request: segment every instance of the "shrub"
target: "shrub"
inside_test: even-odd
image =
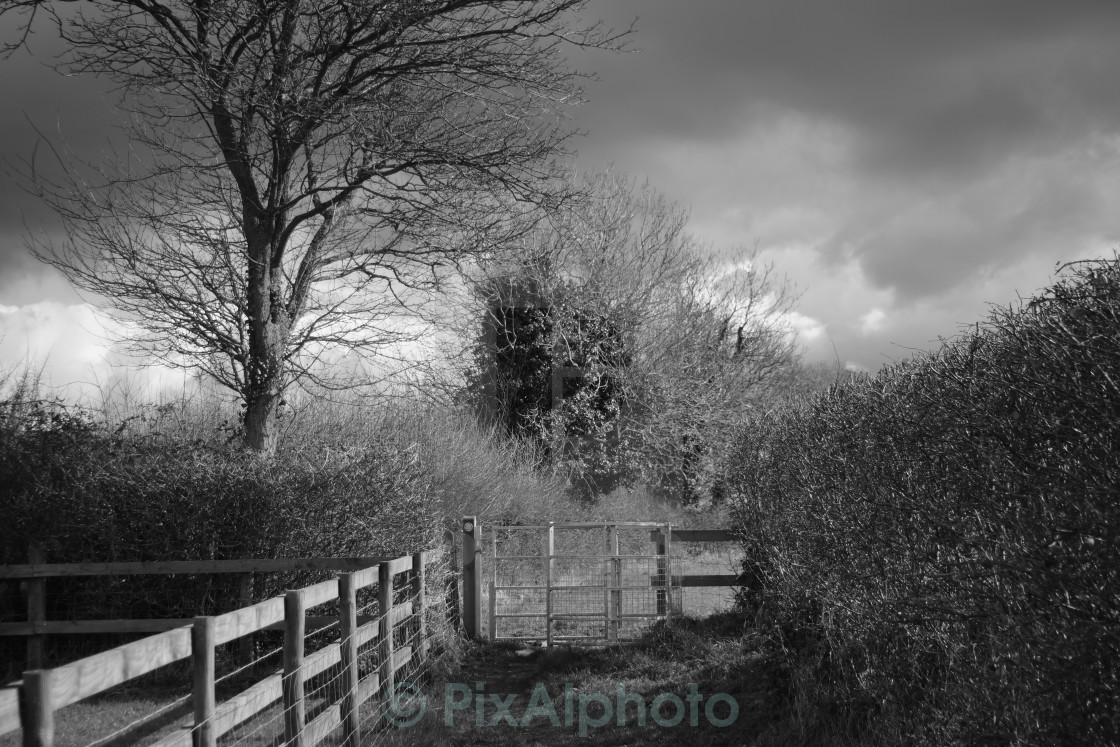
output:
[[[757,615],[780,626],[801,666],[808,666],[831,700],[871,714],[880,733],[918,743],[1108,743],[1120,738],[1120,694],[1114,674],[1120,667],[1120,520],[1120,334],[1120,260],[1077,263],[1047,291],[1019,307],[993,310],[986,322],[932,354],[905,361],[760,420],[741,432],[730,472],[736,523],[744,532],[751,584],[744,599]]]
[[[500,439],[467,416],[410,403],[313,401],[288,409],[283,441],[275,460],[266,464],[230,446],[235,415],[219,402],[187,397],[143,405],[118,392],[95,408],[79,408],[41,398],[33,376],[0,378],[0,549],[0,563],[26,563],[30,544],[39,544],[49,562],[84,562],[404,554],[422,547],[443,549],[443,529],[458,527],[460,515],[477,514],[487,523],[526,523],[553,511],[563,514],[567,484],[538,470],[532,449],[514,440]],[[151,577],[48,582],[49,619],[180,617],[223,611],[240,603],[237,577]],[[260,599],[320,579],[307,574],[257,575],[253,594]],[[27,611],[17,583],[0,588],[0,616],[6,621],[23,620]],[[23,642],[9,637],[2,643],[17,654]]]
[[[348,449],[314,448],[295,439],[270,463],[223,443],[221,438],[189,440],[156,432],[140,433],[129,424],[112,429],[72,409],[32,397],[33,387],[13,387],[0,407],[0,564],[26,563],[30,545],[37,544],[47,562],[86,562],[399,555],[440,546],[442,532],[430,479],[415,456],[376,439],[351,444]],[[47,619],[181,618],[218,613],[240,606],[239,579],[233,575],[56,578],[47,581]],[[319,579],[325,574],[257,574],[255,597],[265,598]],[[114,637],[82,642],[52,637],[56,660],[88,653],[91,645],[117,645]],[[27,611],[14,584],[7,584],[0,613],[7,620],[23,620]],[[17,657],[21,641],[6,639],[8,657]]]

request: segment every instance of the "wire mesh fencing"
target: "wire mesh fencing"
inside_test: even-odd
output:
[[[256,604],[215,616],[195,617],[194,622],[56,668],[24,672],[27,719],[21,733],[0,737],[0,742],[50,744],[55,732],[56,711],[65,727],[68,708],[89,708],[86,698],[132,687],[158,671],[177,687],[162,690],[159,697],[132,700],[128,711],[78,727],[78,734],[67,734],[66,743],[89,745],[130,744],[159,745],[274,745],[280,743],[323,744],[369,745],[383,743],[389,730],[408,717],[410,697],[430,673],[429,645],[434,630],[446,625],[447,556],[427,552],[388,561],[294,590]]]
[[[739,544],[728,533],[717,530],[678,530],[667,524],[644,522],[556,523],[541,525],[489,527],[483,534],[482,570],[487,598],[484,613],[490,640],[520,639],[554,643],[592,643],[622,641],[639,637],[652,622],[683,614],[701,616],[732,608],[734,601],[733,585],[741,568],[742,554]]]

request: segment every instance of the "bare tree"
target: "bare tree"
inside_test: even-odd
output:
[[[641,348],[644,354],[643,364],[632,371],[632,389],[639,394],[642,416],[631,420],[639,432],[646,460],[662,485],[689,503],[717,494],[720,468],[736,427],[770,399],[798,358],[798,342],[787,317],[798,297],[788,282],[750,250],[727,255],[707,254],[700,266],[702,271],[689,277],[669,301],[668,311],[646,330]]]
[[[523,344],[539,346],[541,320],[547,318],[552,361],[597,360],[596,369],[612,357],[626,363],[586,373],[620,402],[612,448],[628,452],[625,458],[649,480],[663,480],[676,494],[697,494],[701,477],[710,483],[720,444],[796,358],[797,342],[787,320],[797,296],[787,282],[749,250],[718,253],[687,232],[688,213],[656,191],[619,174],[608,172],[574,178],[573,192],[581,195],[524,234],[501,260],[481,267],[475,284],[475,315],[462,315],[483,329],[501,330],[500,348],[518,344],[510,331],[511,309],[528,304],[551,312],[522,315],[531,324]],[[500,395],[484,394],[502,422],[517,422]],[[491,381],[491,388],[522,391],[527,381]],[[528,365],[538,380],[541,351],[527,351]],[[461,339],[477,340],[478,332],[464,329]],[[548,400],[518,395],[519,403]],[[620,469],[611,458],[607,468]],[[472,377],[478,387],[479,370]],[[593,354],[588,345],[602,348]]]
[[[62,215],[68,234],[63,242],[39,241],[34,251],[143,330],[140,342],[171,364],[196,367],[237,392],[244,399],[246,444],[268,454],[276,444],[276,416],[284,390],[300,378],[322,376],[315,363],[330,348],[373,350],[405,334],[389,316],[392,304],[438,286],[446,270],[466,256],[483,254],[517,227],[518,206],[555,199],[555,165],[570,134],[561,123],[562,108],[579,100],[579,75],[560,56],[564,44],[617,49],[624,35],[569,20],[586,0],[91,0],[64,17],[49,0],[0,0],[0,16],[24,13],[25,32],[39,13],[49,15],[70,47],[66,72],[107,75],[119,83],[132,139],[126,157],[89,167],[62,153],[63,177],[46,180],[33,160],[27,170],[33,188]]]

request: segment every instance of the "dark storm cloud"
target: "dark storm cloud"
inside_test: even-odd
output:
[[[593,6],[616,24],[639,15],[637,43],[645,54],[594,59],[603,80],[592,87],[588,117],[591,151],[626,168],[645,167],[671,194],[683,168],[658,165],[658,152],[688,143],[714,149],[705,196],[726,204],[692,206],[711,225],[721,212],[745,213],[751,206],[734,203],[746,191],[759,206],[759,190],[744,190],[759,159],[743,160],[738,171],[718,167],[719,157],[733,162],[746,141],[782,127],[781,114],[834,127],[844,137],[842,163],[834,172],[792,171],[803,189],[790,188],[773,199],[810,210],[821,206],[815,183],[830,178],[852,185],[846,205],[826,205],[837,225],[832,235],[817,238],[821,254],[834,265],[857,261],[874,287],[900,291],[899,304],[947,292],[970,275],[1040,250],[1047,241],[1070,241],[1070,249],[1120,233],[1120,223],[1101,200],[1109,185],[1078,177],[1077,169],[1105,172],[1120,164],[1108,137],[1120,131],[1120,87],[1114,85],[1120,65],[1120,3],[1005,0],[929,2],[767,0],[763,2],[676,2],[672,0],[614,0]]]
[[[591,133],[576,143],[582,168],[597,168],[610,161],[692,208],[693,228],[724,246],[758,244],[771,256],[797,259],[779,268],[807,291],[801,306],[806,329],[825,330],[807,341],[819,357],[854,361],[871,368],[956,331],[957,324],[980,317],[988,301],[1002,303],[1044,285],[1055,261],[1080,257],[1120,239],[1120,62],[1120,1],[1104,0],[593,0],[585,14],[621,28],[638,16],[637,54],[577,53],[572,62],[602,78],[586,87],[591,102],[574,112],[574,125]],[[0,63],[5,106],[0,108],[0,151],[9,161],[30,155],[36,137],[23,112],[55,140],[58,126],[75,151],[94,160],[105,147],[116,117],[107,84],[90,78],[62,79],[38,62],[62,50],[48,27],[34,41],[35,58],[22,54]],[[51,215],[4,178],[0,186],[0,305],[23,303],[40,288],[52,295],[59,286],[23,254],[21,209],[30,223],[51,229]]]
[[[897,290],[903,299],[918,299],[967,280],[978,271],[1012,264],[1024,254],[1043,249],[1070,252],[1066,256],[1072,259],[1080,247],[1110,236],[1097,236],[1093,230],[1103,224],[1099,216],[1111,214],[1115,196],[1107,191],[1107,186],[1083,178],[1065,163],[1065,169],[1043,170],[1044,183],[1016,184],[1013,176],[1001,181],[1002,186],[987,191],[1007,190],[1012,196],[969,193],[914,209],[862,243],[857,253],[864,258],[863,268],[872,284]],[[1114,159],[1116,167],[1120,168],[1120,159]]]
[[[5,169],[0,174],[0,302],[11,302],[15,287],[31,278],[38,282],[37,275],[49,273],[29,256],[25,248],[25,229],[58,232],[58,222],[51,210],[21,187],[22,178],[13,172],[29,173],[31,166],[47,174],[56,173],[55,162],[48,143],[57,148],[67,147],[80,157],[96,161],[108,147],[118,118],[109,83],[85,76],[65,77],[49,67],[63,49],[52,28],[44,24],[31,38],[29,48],[0,61],[0,90],[4,103],[0,110],[0,155]],[[1,38],[8,41],[13,29],[7,28]]]
[[[713,0],[683,3],[672,0],[614,0],[592,6],[616,25],[637,15],[639,32],[634,42],[647,51],[635,56],[593,56],[604,83],[593,89],[606,98],[614,125],[637,133],[706,138],[721,132],[732,134],[754,102],[769,101],[866,128],[869,140],[891,146],[895,138],[932,145],[930,162],[938,163],[946,150],[939,139],[966,143],[973,138],[990,139],[993,131],[1008,135],[1049,123],[1046,110],[1050,103],[1098,108],[1105,93],[1105,110],[1115,112],[1116,94],[1108,90],[1120,51],[1114,41],[1120,28],[1120,4],[1101,2],[1033,2],[1002,0],[983,2],[835,2],[775,0],[730,3]]]

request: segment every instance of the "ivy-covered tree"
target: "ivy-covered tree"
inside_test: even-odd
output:
[[[718,255],[686,232],[687,214],[652,190],[608,172],[572,180],[580,198],[525,232],[504,262],[484,267],[474,287],[473,367],[466,386],[491,420],[502,423],[506,433],[533,437],[558,466],[565,467],[593,492],[638,479],[686,504],[718,498],[721,457],[735,425],[762,402],[795,358],[796,340],[784,322],[794,300],[787,286],[752,254]]]
[[[625,407],[623,373],[629,362],[623,321],[575,305],[559,296],[546,296],[540,282],[530,276],[492,278],[478,290],[488,312],[482,317],[473,352],[474,364],[468,375],[468,394],[481,418],[498,426],[505,434],[532,440],[551,463],[567,472],[572,481],[586,496],[609,491],[632,476],[619,444],[620,420]]]

